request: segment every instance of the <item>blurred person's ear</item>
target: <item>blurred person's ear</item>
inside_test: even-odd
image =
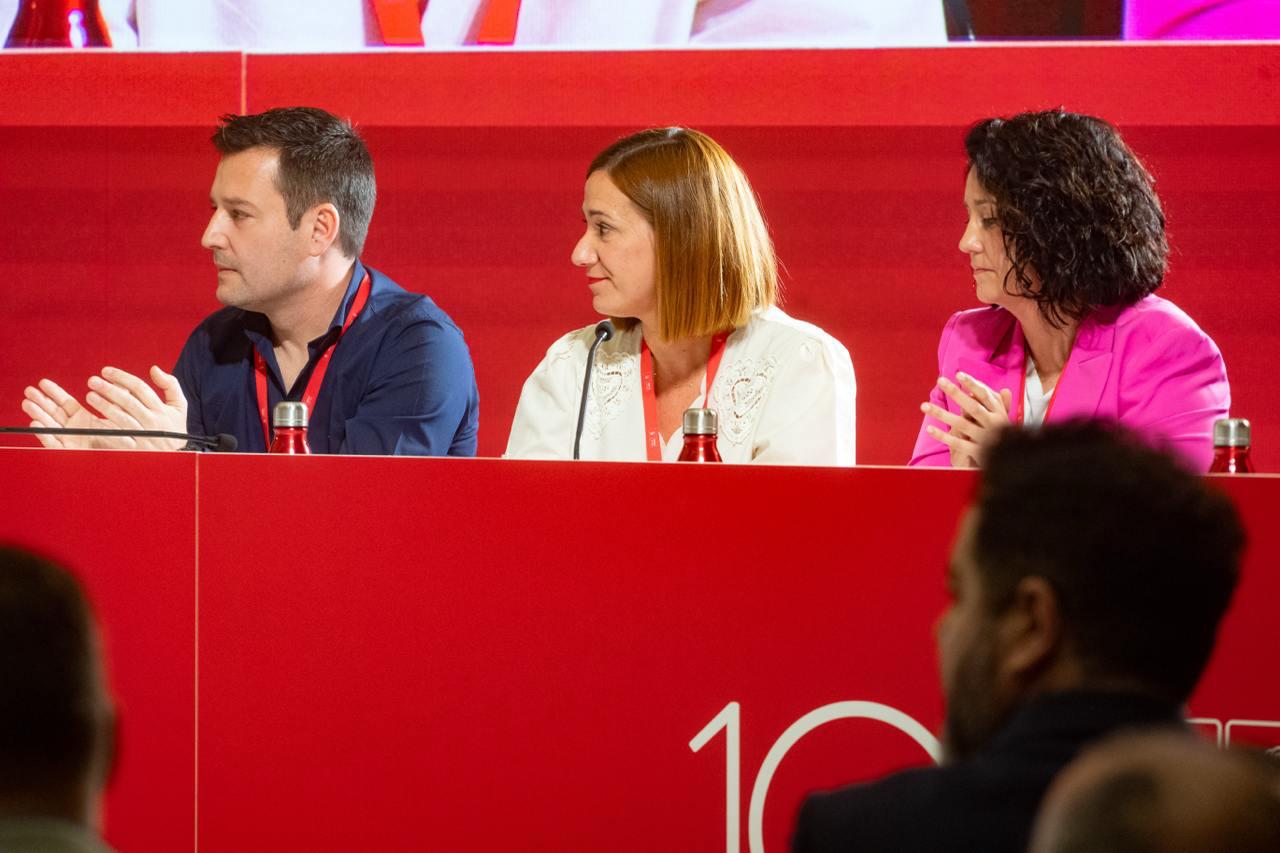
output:
[[[1047,580],[1038,576],[1026,576],[1018,582],[1008,607],[996,617],[996,634],[999,678],[1018,689],[1023,689],[1039,681],[1061,661],[1064,644],[1064,630],[1057,594]]]

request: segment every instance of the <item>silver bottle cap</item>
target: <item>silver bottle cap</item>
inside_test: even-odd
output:
[[[689,408],[683,413],[683,434],[688,435],[716,435],[718,430],[717,414],[715,410],[706,408]]]
[[[308,416],[306,404],[302,402],[283,401],[277,404],[274,409],[273,416],[273,426],[277,428],[307,428]]]
[[[1215,421],[1213,428],[1213,442],[1215,447],[1249,447],[1251,443],[1251,430],[1250,423],[1247,419],[1237,418],[1228,418]]]

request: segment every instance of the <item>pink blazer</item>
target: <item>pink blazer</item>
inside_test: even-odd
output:
[[[1098,309],[1083,321],[1057,389],[1048,422],[1059,422],[1070,418],[1093,417],[1117,421],[1148,439],[1155,446],[1172,449],[1200,471],[1207,470],[1212,458],[1212,423],[1229,415],[1230,393],[1224,362],[1216,344],[1176,305],[1159,297],[1149,296],[1130,307]],[[997,391],[1008,387],[1017,398],[1025,365],[1025,345],[1020,327],[1010,313],[995,306],[954,313],[943,330],[938,351],[939,375],[953,379],[957,370],[966,372]],[[950,466],[948,448],[924,432],[925,424],[943,425],[925,417],[909,465]],[[959,414],[959,408],[935,386],[929,397],[934,404]]]

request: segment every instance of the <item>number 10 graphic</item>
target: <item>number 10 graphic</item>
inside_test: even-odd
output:
[[[776,771],[789,750],[804,736],[826,723],[844,719],[870,719],[890,725],[909,736],[924,749],[935,763],[941,760],[941,746],[931,732],[907,714],[884,704],[866,701],[843,701],[822,706],[807,713],[790,725],[776,740],[768,751],[755,778],[749,802],[748,821],[749,853],[764,853],[763,832],[763,815],[769,787]],[[692,752],[698,752],[721,730],[725,730],[725,753],[726,853],[740,853],[741,767],[741,705],[732,700],[697,733],[689,743]]]

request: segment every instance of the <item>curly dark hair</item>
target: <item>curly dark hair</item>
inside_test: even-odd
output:
[[[972,127],[964,140],[970,166],[981,186],[993,197],[1012,269],[1005,282],[1006,292],[1035,300],[1046,319],[1057,327],[1082,318],[1101,306],[1131,305],[1160,287],[1166,271],[1168,250],[1164,213],[1153,187],[1154,179],[1110,123],[1095,117],[1056,110],[982,120]]]

